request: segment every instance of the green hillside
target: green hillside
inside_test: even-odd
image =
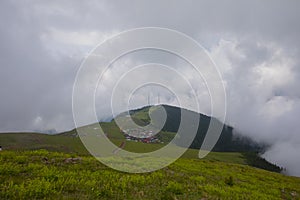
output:
[[[75,130],[53,135],[49,135],[37,133],[0,133],[0,144],[4,150],[0,152],[0,199],[300,199],[300,179],[280,174],[281,168],[260,157],[254,150],[258,150],[252,145],[252,141],[247,141],[242,138],[237,143],[233,139],[232,134],[227,127],[218,144],[222,151],[211,152],[203,159],[198,158],[199,149],[190,148],[175,162],[169,166],[155,172],[143,174],[133,174],[123,173],[110,169],[93,158],[85,148]],[[121,145],[124,150],[135,152],[150,152],[160,149],[174,138],[178,112],[176,107],[167,107],[167,112],[172,120],[168,121],[162,131],[155,136],[158,140],[151,143],[138,142],[133,140],[128,140],[121,129],[116,124],[114,120],[110,122],[101,122],[100,124],[107,137],[115,144],[117,150]],[[143,108],[138,110],[130,111],[132,118],[141,125],[149,124],[148,108]],[[235,148],[242,144],[251,146],[240,149],[249,151],[234,151],[227,147],[233,144]],[[92,124],[83,128],[96,131],[97,124]],[[140,165],[148,165],[144,160],[140,160]],[[125,159],[121,164],[127,166]],[[199,128],[203,131],[203,123]]]
[[[51,151],[70,153],[74,153],[80,155],[89,155],[89,154],[78,136],[76,130],[73,130],[55,135],[50,135],[34,133],[14,133],[0,134],[0,145],[6,150],[28,150],[45,149]],[[260,150],[260,147],[255,145],[252,141],[241,137],[239,140],[233,139],[232,128],[224,128],[224,129],[218,142],[213,150],[217,152],[212,152],[204,159],[243,164],[276,172],[280,172],[281,168],[268,162],[260,157],[256,151]],[[154,151],[161,148],[168,143],[174,138],[176,129],[178,129],[178,123],[180,123],[180,109],[178,108],[164,105],[168,117],[163,130],[156,135],[160,142],[150,143],[151,144],[127,140],[122,132],[113,119],[111,122],[101,122],[100,124],[104,132],[111,141],[115,144],[117,148],[124,144],[122,148],[128,151],[140,153]],[[197,159],[200,146],[199,141],[203,140],[203,133],[210,118],[201,114],[201,121],[199,124],[199,130],[195,140],[191,147],[196,149],[190,149],[181,157],[188,158]],[[130,114],[135,121],[142,126],[150,123],[149,112],[149,107],[139,109],[130,111]],[[97,128],[97,124],[92,124],[86,127],[92,129]],[[156,111],[155,106],[150,111],[150,115]],[[216,153],[220,150],[223,153]],[[192,113],[194,116],[196,113]]]
[[[35,151],[4,151],[0,152],[0,199],[252,199],[300,199],[300,179],[258,169],[244,165],[222,162],[214,160],[205,160],[181,158],[169,166],[160,170],[151,173],[141,174],[131,174],[119,172],[111,169],[105,166],[90,156],[79,156],[75,154],[60,153],[43,150]],[[225,156],[230,159],[230,157],[237,158],[234,152]],[[220,156],[224,158],[223,153],[217,153],[216,157]]]
[[[85,156],[90,155],[86,149],[83,145],[79,137],[76,137],[76,131],[71,131],[62,134],[54,135],[49,135],[34,133],[5,133],[0,134],[0,143],[4,150],[34,150],[43,149],[54,152],[62,152]],[[282,170],[275,165],[272,164],[261,158],[255,153],[235,152],[210,152],[203,160],[217,161],[247,165],[253,166],[259,168],[265,169],[270,171],[279,172]],[[149,152],[157,150],[163,147],[165,144],[149,144],[138,142],[126,141],[125,150],[133,152]],[[198,159],[198,150],[194,149],[189,149],[183,154],[182,158]],[[116,145],[116,149],[123,142],[125,141],[122,135],[115,132],[114,137],[109,139]]]
[[[248,138],[238,133],[233,134],[233,127],[229,126],[223,123],[223,129],[219,139],[213,149],[213,151],[226,152],[259,152],[263,151],[266,146],[265,144],[259,144]],[[185,115],[191,120],[192,122],[193,118],[199,117],[198,128],[197,134],[189,148],[200,149],[207,132],[209,125],[209,123],[213,120],[218,123],[222,123],[220,121],[214,118],[198,113],[184,109]],[[178,131],[181,120],[181,108],[167,105],[160,105],[166,111],[167,117],[166,122],[163,127],[162,132],[176,133]],[[150,107],[148,106],[146,107],[130,111],[130,113],[133,119],[137,124],[142,125],[150,124],[150,115],[155,115],[155,112],[160,112],[156,108],[159,106],[154,106]],[[177,138],[187,138],[190,133],[185,132]],[[179,140],[174,142],[180,146],[182,146]],[[169,137],[168,140],[170,141],[174,137]]]

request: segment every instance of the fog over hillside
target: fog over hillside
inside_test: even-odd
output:
[[[119,32],[138,27],[161,27],[178,30],[192,37],[205,48],[219,69],[225,87],[227,99],[227,112],[226,123],[236,128],[239,132],[248,136],[257,141],[272,143],[271,148],[263,155],[269,160],[281,166],[286,167],[289,174],[300,176],[300,134],[298,126],[300,117],[300,29],[299,1],[206,1],[135,1],[129,3],[125,1],[31,1],[4,0],[0,4],[0,132],[40,130],[53,130],[62,131],[74,128],[72,112],[72,90],[76,75],[81,63],[91,50],[99,43]],[[133,67],[145,63],[161,63],[173,67],[186,77],[196,90],[201,112],[210,116],[211,109],[210,97],[204,81],[195,74],[187,62],[169,53],[155,50],[141,50],[122,57],[116,61],[106,73],[103,80],[96,93],[96,109],[99,120],[105,120],[111,117],[110,100],[114,86],[122,75]],[[147,86],[136,91],[129,102],[129,108],[140,107],[144,105],[160,103],[178,105],[177,97],[165,88],[157,86]],[[180,93],[188,102],[191,94],[178,79],[167,74],[154,74],[150,72],[134,78],[143,79],[149,76],[163,76],[171,84],[179,88]],[[128,92],[124,83],[124,92]]]

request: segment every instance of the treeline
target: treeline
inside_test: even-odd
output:
[[[244,152],[243,155],[245,158],[248,165],[258,168],[279,173],[282,172],[283,168],[269,162],[265,159],[258,155],[260,154],[253,152]]]

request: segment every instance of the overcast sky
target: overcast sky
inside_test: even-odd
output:
[[[287,167],[289,173],[300,177],[300,135],[298,126],[300,117],[300,11],[300,1],[182,1],[33,1],[14,1],[2,0],[0,6],[0,132],[56,129],[60,131],[74,128],[72,113],[72,89],[77,70],[85,57],[96,45],[115,34],[132,28],[153,26],[174,29],[189,35],[206,48],[219,69],[225,85],[227,97],[227,123],[234,126],[238,131],[257,140],[271,143],[272,147],[264,156],[282,166]],[[112,84],[130,67],[149,62],[157,62],[174,66],[188,76],[192,74],[184,62],[165,53],[152,51],[141,51],[120,59],[114,65],[106,83],[99,87],[96,106],[99,119],[106,119],[111,116],[109,96]],[[144,105],[148,103],[144,97],[150,90],[153,102],[157,93],[161,94],[161,103],[176,104],[176,100],[171,93],[159,88],[149,87],[139,90],[133,97],[132,107]],[[201,81],[197,82],[190,76],[191,83],[198,86],[198,92],[202,99],[201,111],[207,114],[210,112],[205,99],[206,91]],[[176,79],[169,81],[176,84]]]

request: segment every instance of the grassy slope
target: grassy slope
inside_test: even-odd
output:
[[[75,154],[57,153],[44,150],[36,151],[4,151],[0,152],[0,199],[203,199],[300,199],[300,179],[266,171],[250,167],[245,165],[231,164],[212,160],[180,159],[171,165],[155,172],[144,174],[130,174],[118,172],[103,165],[90,156],[82,156],[82,160],[74,163],[67,163],[64,159],[76,156]],[[236,157],[237,156],[228,154],[230,156]]]
[[[81,155],[89,155],[89,154],[78,137],[75,130],[74,130],[56,135],[49,135],[33,133],[14,133],[0,134],[0,144],[4,149],[13,150],[48,149],[46,150],[78,154]],[[269,165],[269,163],[263,160],[258,160],[256,155],[237,153],[224,152],[220,153],[216,152],[212,152],[204,159],[226,162],[241,164],[246,164],[260,168],[271,170],[273,170],[274,166],[266,168],[264,167]],[[111,122],[101,123],[101,127],[115,145],[118,146],[125,140],[124,136],[114,121]],[[133,152],[149,152],[157,150],[163,147],[167,143],[161,144],[148,144],[130,141],[126,141],[124,149]],[[186,158],[198,159],[198,150],[190,149],[181,157]],[[161,141],[170,141],[170,138],[174,137],[174,133],[165,132],[161,132],[160,137]],[[145,112],[135,112],[134,118],[142,119],[146,118]],[[88,126],[92,131],[95,125]],[[276,167],[274,171],[278,170]]]
[[[73,130],[59,135],[47,135],[32,133],[26,133],[0,134],[0,143],[5,149],[18,150],[22,151],[6,151],[0,152],[0,199],[7,199],[62,198],[93,199],[97,198],[104,199],[198,199],[204,197],[210,199],[283,199],[295,199],[300,198],[299,179],[261,170],[247,166],[248,160],[243,153],[211,152],[205,159],[197,160],[198,150],[190,149],[180,159],[170,166],[156,172],[143,175],[132,175],[111,170],[89,156],[81,142]],[[146,144],[127,140],[125,149],[134,152],[149,152],[160,148],[165,144]],[[110,140],[118,146],[125,139],[116,125],[112,123],[101,123],[105,133],[109,133]],[[75,164],[65,163],[63,159],[80,155],[84,161]],[[22,150],[42,149],[51,150],[28,151]],[[58,151],[66,153],[56,153],[52,151]],[[44,160],[45,156],[48,161]]]
[[[0,134],[0,142],[4,149],[11,150],[28,150],[45,149],[51,151],[56,151],[60,152],[73,153],[79,155],[89,155],[89,154],[83,145],[78,137],[73,137],[74,131],[68,132],[61,135],[49,135],[34,133],[14,133]],[[225,152],[221,153],[217,152],[212,152],[204,159],[209,160],[227,162],[241,164],[247,164],[245,157],[240,153]],[[126,145],[124,149],[129,151],[136,152],[150,152],[161,148],[165,144],[148,144],[137,142],[130,141],[126,141]],[[182,157],[187,158],[198,159],[198,150],[192,149],[188,149]],[[117,133],[113,133],[114,137],[109,139],[113,142],[118,146],[123,140]]]
[[[14,150],[45,149],[53,151],[57,151],[82,154],[87,154],[86,150],[78,137],[63,136],[57,135],[49,135],[34,133],[11,133],[3,134],[3,132],[0,136],[0,145],[2,145],[3,149]]]

